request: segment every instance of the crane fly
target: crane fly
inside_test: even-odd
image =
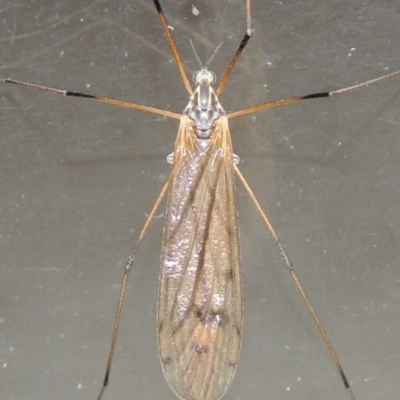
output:
[[[48,91],[66,96],[84,98],[143,111],[176,119],[180,122],[173,155],[168,158],[172,164],[172,171],[153,208],[126,263],[103,385],[97,400],[102,398],[109,379],[128,276],[140,244],[164,197],[168,197],[162,248],[162,256],[158,302],[158,340],[161,363],[168,384],[178,397],[185,400],[216,400],[221,398],[228,389],[235,374],[240,352],[242,335],[242,298],[238,219],[235,195],[235,174],[244,186],[268,228],[291,275],[326,344],[350,398],[355,398],[339,360],[318,317],[303,288],[288,256],[276,233],[238,167],[239,159],[233,152],[228,123],[229,119],[273,107],[309,100],[328,97],[361,88],[399,74],[398,71],[352,86],[327,92],[319,92],[265,103],[226,114],[219,101],[231,72],[252,34],[251,23],[250,0],[246,0],[247,20],[246,33],[215,91],[216,76],[207,65],[200,68],[193,76],[194,90],[191,85],[159,0],[153,0],[184,85],[190,96],[189,102],[182,114],[172,112],[136,103],[78,92],[57,89],[10,79],[2,79],[3,82]]]

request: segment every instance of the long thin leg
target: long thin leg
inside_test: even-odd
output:
[[[129,272],[132,266],[140,244],[146,234],[151,222],[161,203],[169,187],[171,176],[171,174],[159,195],[152,210],[143,227],[125,266],[121,289],[117,308],[109,354],[106,369],[103,385],[97,398],[97,400],[101,399],[109,381],[110,373],[114,354],[118,331],[122,307],[128,279]]]
[[[247,16],[246,20],[247,24],[246,32],[237,50],[227,68],[216,91],[217,96],[220,96],[224,89],[231,73],[236,63],[244,49],[250,39],[252,33],[251,28],[251,13],[250,0],[246,0],[246,12]]]
[[[394,72],[360,83],[343,88],[331,91],[322,92],[318,92],[302,96],[298,96],[264,103],[254,106],[240,110],[227,114],[228,119],[230,119],[265,109],[280,106],[296,103],[304,100],[308,100],[320,98],[325,98],[351,91],[374,84],[381,81],[392,77],[400,74],[400,70]]]
[[[23,82],[15,80],[9,79],[0,79],[1,82],[8,83],[18,85],[50,92],[68,97],[74,97],[90,99],[105,103],[144,111],[165,116],[170,118],[179,119],[181,118],[181,114],[176,113],[140,104],[107,97],[99,96],[92,95],[81,92],[77,92],[48,87],[31,83]]]
[[[311,314],[326,345],[331,355],[345,387],[347,389],[351,399],[355,400],[355,397],[351,389],[340,362],[336,353],[321,322],[306,293],[293,267],[292,263],[285,250],[280,240],[268,218],[262,208],[253,192],[237,166],[234,164],[235,172],[243,184],[249,195],[255,205],[277,245],[282,258],[292,277],[308,309]]]
[[[177,65],[179,69],[180,74],[185,87],[189,94],[191,95],[193,94],[193,90],[187,77],[181,57],[179,52],[168,25],[166,18],[164,14],[161,6],[159,0],[153,0],[154,4],[156,8],[163,27],[175,59]]]

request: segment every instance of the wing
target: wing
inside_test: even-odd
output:
[[[216,400],[223,396],[234,376],[241,346],[242,314],[241,281],[238,225],[234,182],[233,155],[226,116],[217,120],[215,130],[207,148],[199,149],[199,144],[187,122],[182,120],[175,148],[173,176],[169,193],[166,222],[164,233],[159,294],[158,317],[159,350],[165,376],[173,391],[181,398],[187,400]]]

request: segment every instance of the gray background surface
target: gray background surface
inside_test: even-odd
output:
[[[103,377],[123,265],[170,169],[165,156],[172,152],[178,123],[150,114],[1,84],[0,91],[0,185],[1,212],[0,239],[0,398],[5,399],[95,399]],[[400,267],[400,118],[399,77],[347,95],[260,112],[231,122],[235,151],[241,158],[240,166],[281,237],[339,355],[358,400],[396,399],[400,397],[399,369]],[[0,2],[0,76],[68,89],[115,97],[180,112],[188,101],[151,1],[4,1]],[[253,1],[254,35],[220,100],[227,111],[293,95],[338,88],[375,77],[400,68],[400,6],[397,1]],[[225,399],[347,399],[345,390],[317,331],[279,257],[277,249],[240,183],[238,189],[244,282],[245,332],[239,371]],[[129,285],[110,385],[104,399],[175,399],[163,378],[157,354],[155,316],[163,215],[162,208],[141,248]],[[192,38],[202,60],[207,60],[220,40],[225,41],[211,66],[220,78],[245,30],[244,2],[236,0],[214,2],[165,0],[163,4],[185,62],[192,72],[198,66],[187,39]],[[191,14],[192,3],[201,11],[197,18]]]

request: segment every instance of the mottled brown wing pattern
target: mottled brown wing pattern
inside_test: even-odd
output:
[[[160,355],[165,375],[170,386],[178,396],[186,400],[219,399],[226,391],[234,375],[241,345],[242,313],[239,237],[234,181],[233,156],[226,116],[218,118],[208,149],[200,149],[187,117],[183,116],[175,147],[173,178],[170,187],[163,243],[159,297],[158,326]]]

